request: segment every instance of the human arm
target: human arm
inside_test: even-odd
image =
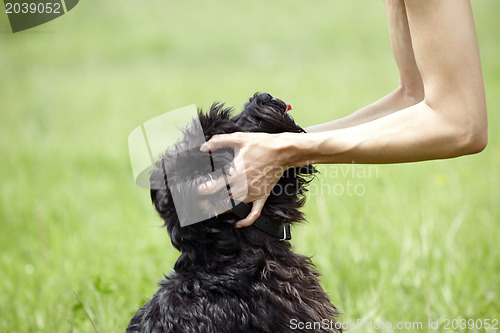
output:
[[[476,34],[469,0],[427,0],[424,6],[420,0],[385,0],[393,51],[400,73],[400,88],[392,94],[348,117],[348,126],[332,126],[341,130],[311,137],[301,145],[295,146],[296,152],[289,151],[292,156],[314,160],[318,163],[343,163],[353,161],[360,163],[395,163],[454,157],[481,151],[486,146],[487,134],[486,103]],[[423,87],[424,99],[420,103],[398,110],[398,105],[405,104],[404,98],[413,96],[417,99],[421,92]],[[322,148],[314,150],[301,148],[302,145],[313,144],[310,139]],[[351,130],[341,129],[354,126]]]
[[[371,121],[416,104],[420,102],[424,99],[424,88],[421,76],[416,63],[408,22],[405,4],[403,0],[384,0],[391,44],[394,56],[399,72],[399,81],[398,86],[394,91],[375,102],[345,117],[322,124],[317,125],[306,128],[307,133],[313,133],[344,128],[358,125],[366,122]]]
[[[479,152],[486,146],[487,134],[486,104],[477,41],[469,0],[426,0],[425,4],[420,0],[406,0],[405,6],[415,61],[422,79],[425,97],[419,103],[349,127],[316,133],[300,134],[285,133],[281,134],[241,133],[215,137],[210,140],[210,148],[214,150],[221,147],[237,146],[241,149],[237,159],[243,161],[244,167],[236,171],[235,176],[245,174],[248,181],[248,193],[246,201],[254,201],[254,207],[247,218],[238,223],[242,226],[250,225],[258,217],[271,188],[279,179],[273,171],[284,170],[288,167],[314,163],[396,163],[455,157]],[[220,182],[199,187],[199,192],[203,194],[214,192],[223,187]],[[398,0],[386,0],[386,6],[400,8],[402,2]],[[270,170],[271,177],[262,175],[262,170]]]

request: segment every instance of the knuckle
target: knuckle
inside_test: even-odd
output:
[[[211,194],[213,190],[213,185],[210,183],[205,183],[203,186],[203,192],[209,194]]]

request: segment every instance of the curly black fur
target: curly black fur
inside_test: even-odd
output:
[[[160,287],[151,300],[136,313],[127,328],[127,332],[149,332],[153,333],[174,332],[212,333],[257,332],[291,332],[312,331],[307,329],[295,329],[291,323],[319,323],[326,319],[330,323],[321,327],[317,332],[341,332],[331,324],[339,314],[318,281],[319,274],[310,259],[292,252],[289,242],[278,240],[254,227],[236,229],[233,224],[240,219],[232,213],[225,214],[181,228],[169,187],[153,186],[163,182],[183,181],[182,190],[192,197],[195,193],[196,186],[207,179],[206,175],[213,170],[191,170],[189,161],[202,157],[197,140],[196,129],[188,128],[185,132],[184,138],[162,156],[151,176],[152,187],[151,198],[169,233],[173,246],[182,252],[175,265],[173,273],[160,282]],[[266,93],[257,93],[249,101],[239,115],[231,117],[231,109],[215,103],[207,114],[198,113],[206,141],[216,134],[238,132],[304,132],[286,112],[286,104]],[[312,166],[288,169],[276,185],[293,187],[294,195],[290,195],[290,191],[273,191],[263,210],[263,214],[277,221],[291,223],[303,221],[305,216],[297,209],[303,206],[306,187],[316,171]],[[212,154],[216,168],[226,166],[233,158],[233,150],[218,150]]]

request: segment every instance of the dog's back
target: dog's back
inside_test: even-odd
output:
[[[240,332],[297,332],[304,331],[331,332],[342,331],[335,328],[335,318],[338,314],[319,282],[318,273],[309,258],[293,253],[289,242],[280,240],[256,227],[236,229],[234,225],[240,218],[232,212],[181,228],[170,191],[168,187],[151,190],[151,196],[157,210],[164,221],[174,246],[182,252],[175,265],[173,273],[160,282],[160,287],[151,300],[138,311],[130,322],[127,332],[197,332],[201,333]],[[206,140],[216,134],[240,131],[293,132],[304,132],[286,113],[286,104],[265,94],[256,94],[247,104],[241,114],[231,118],[230,111],[215,104],[207,115],[199,115]],[[299,209],[304,203],[304,189],[315,171],[312,166],[288,169],[277,184],[288,191],[274,191],[267,200],[262,214],[276,223],[297,223],[304,219]],[[198,158],[199,150],[186,151],[180,154],[175,149],[166,153],[151,176],[152,181],[162,180],[166,181],[165,164],[171,163],[169,170],[179,170],[178,175],[169,175],[168,181],[177,177],[184,180],[187,192],[192,191],[202,182],[210,170],[188,170],[176,167]],[[215,164],[226,165],[232,160],[232,151],[223,150],[212,153]],[[190,134],[187,130],[184,140],[190,141]]]

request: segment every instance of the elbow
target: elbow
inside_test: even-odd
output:
[[[487,132],[483,134],[478,138],[473,141],[469,148],[470,148],[470,154],[480,153],[481,152],[486,148],[488,141],[488,137]]]
[[[486,102],[483,95],[472,95],[459,96],[455,95],[445,96],[445,103],[440,100],[436,102],[437,99],[433,99],[431,104],[427,99],[426,104],[434,111],[438,110],[441,115],[444,116],[441,120],[448,125],[446,137],[452,140],[453,144],[450,145],[448,152],[451,156],[456,157],[464,155],[476,154],[481,152],[486,148],[488,141],[488,127]]]
[[[487,139],[487,134],[481,134],[476,136],[470,137],[468,139],[462,147],[463,151],[462,155],[475,154],[482,152],[486,147],[487,145],[488,137]]]
[[[483,151],[486,147],[488,142],[488,138],[487,129],[476,139],[471,147],[471,153],[479,153]]]
[[[460,130],[459,130],[457,135],[456,140],[458,146],[457,153],[458,156],[463,155],[476,154],[482,152],[486,148],[488,141],[488,134],[487,125],[485,121],[484,125],[470,126],[465,126]]]

